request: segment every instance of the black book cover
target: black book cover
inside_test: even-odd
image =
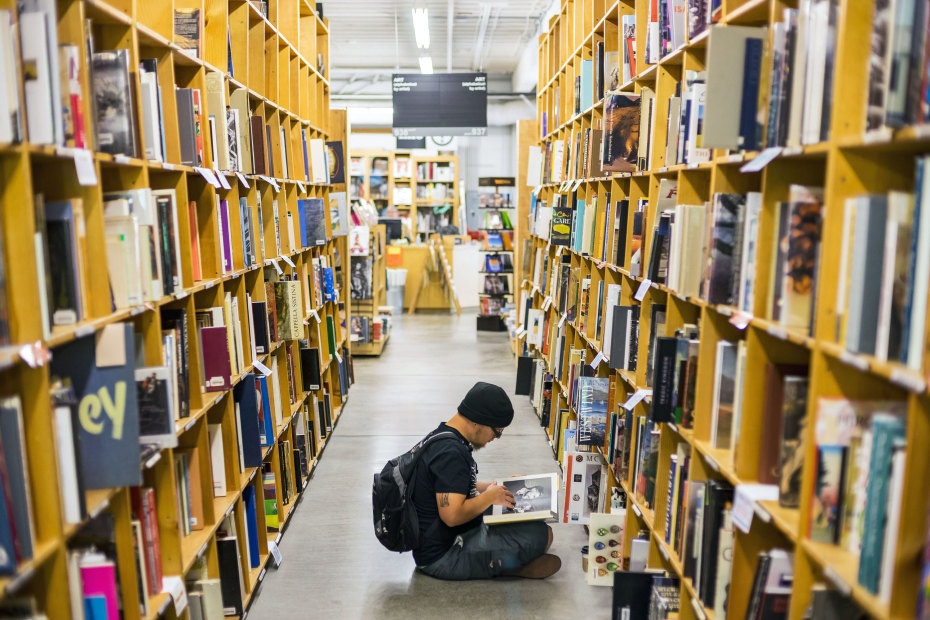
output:
[[[674,405],[672,401],[674,365],[677,352],[678,340],[673,337],[661,337],[657,339],[654,367],[653,393],[651,413],[653,421],[659,423],[674,422]]]
[[[82,423],[73,428],[80,438],[83,482],[86,489],[104,489],[126,486],[138,486],[141,482],[138,403],[132,362],[135,358],[134,349],[133,324],[119,323],[104,332],[111,346],[97,347],[97,336],[93,335],[76,339],[57,348],[50,367],[52,380],[73,387]],[[122,350],[117,350],[117,339],[121,340]]]
[[[81,293],[78,281],[77,264],[77,250],[74,205],[69,201],[45,203],[47,245],[49,253],[49,261],[46,267],[50,286],[49,308],[53,325],[74,324],[82,320],[82,313]]]
[[[625,369],[626,365],[626,359],[625,352],[627,343],[628,331],[627,323],[629,320],[631,312],[631,308],[622,306],[613,306],[613,315],[610,319],[612,322],[612,328],[611,349],[609,353],[609,369]]]
[[[178,392],[179,408],[178,414],[180,418],[186,418],[190,416],[189,370],[187,316],[186,309],[162,308],[161,312],[162,330],[173,330],[175,337],[175,358],[177,365],[177,374],[176,383]]]
[[[129,67],[129,49],[118,49],[111,51],[94,52],[93,57],[93,80],[96,120],[97,145],[100,151],[114,155],[120,154],[136,158],[136,148],[133,105]]]
[[[179,88],[176,92],[177,113],[181,156],[181,163],[187,165],[200,165],[197,155],[195,129],[193,90],[188,88]]]
[[[734,491],[733,487],[727,482],[715,480],[709,480],[706,487],[705,506],[703,525],[700,579],[698,586],[698,592],[704,604],[709,608],[713,608],[715,603],[717,563],[719,532],[723,522],[723,513],[727,502],[732,503]]]
[[[252,308],[254,335],[256,351],[257,354],[266,354],[270,352],[270,345],[267,321],[267,307],[266,302],[252,302]]]
[[[622,571],[617,570],[614,574],[614,581],[612,595],[612,620],[644,620],[649,617],[650,596],[654,578],[663,577],[663,573]]]
[[[136,370],[136,384],[140,433],[140,437],[147,443],[163,443],[166,437],[171,440],[165,447],[173,447],[176,443],[171,404],[170,389],[169,385],[171,369],[161,367],[142,368]]]
[[[243,612],[243,604],[241,586],[240,561],[236,537],[218,537],[216,541],[222,598],[225,614],[241,616]]]
[[[176,245],[177,241],[174,237],[174,219],[176,210],[171,196],[166,194],[154,196],[157,212],[159,231],[159,248],[162,264],[162,280],[163,290],[166,295],[174,293],[181,284],[180,277],[180,266],[176,262]]]
[[[327,141],[325,144],[327,152],[329,156],[328,162],[329,168],[330,184],[341,184],[345,183],[345,164],[344,147],[342,141]]]
[[[559,199],[559,195],[554,202],[551,221],[550,242],[553,245],[558,245],[567,246],[571,244],[572,232],[573,210],[566,200]]]
[[[320,356],[318,348],[300,348],[300,356],[303,392],[319,390],[321,386],[320,365]]]
[[[326,439],[328,432],[328,426],[326,422],[326,408],[324,403],[325,395],[323,397],[317,400],[317,418],[319,422],[320,432],[320,439]]]
[[[532,388],[532,377],[535,366],[533,357],[520,355],[518,359],[516,378],[515,395],[530,395]]]
[[[627,239],[629,230],[629,202],[626,198],[617,202],[615,209],[615,216],[616,220],[615,229],[615,244],[614,253],[611,262],[620,267],[625,267],[626,257]]]
[[[731,304],[732,281],[739,268],[734,262],[740,216],[745,204],[745,195],[739,194],[718,193],[714,196],[713,219],[711,238],[710,257],[711,264],[706,301],[713,304]]]
[[[242,448],[242,461],[245,467],[262,467],[262,453],[260,435],[259,419],[257,393],[255,389],[255,375],[248,372],[239,383],[234,386],[233,392],[234,400],[237,406],[237,428],[240,434],[240,441]]]
[[[265,129],[267,154],[268,174],[271,177],[275,177],[275,172],[273,152],[272,134],[270,125],[266,124]]]
[[[277,443],[280,476],[281,480],[282,496],[282,505],[286,505],[290,503],[290,476],[288,475],[287,458],[285,446],[284,442]]]

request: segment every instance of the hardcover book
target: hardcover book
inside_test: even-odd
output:
[[[515,476],[495,481],[495,484],[505,487],[513,493],[515,504],[514,508],[495,505],[490,507],[484,514],[483,518],[484,522],[489,524],[556,519],[558,514],[559,479],[555,473],[521,476]]]
[[[166,366],[135,368],[135,383],[137,392],[140,439],[145,443],[153,444],[163,447],[177,447],[177,437],[174,427],[175,412],[171,395],[172,369]]]
[[[604,128],[602,169],[606,172],[632,172],[636,170],[640,132],[640,96],[635,94],[616,92],[608,92],[605,96]]]
[[[114,155],[119,154],[136,158],[137,152],[134,121],[135,115],[133,104],[129,68],[129,50],[119,49],[113,51],[95,52],[93,56],[93,77],[96,117],[97,145],[100,151]]]
[[[205,391],[225,391],[231,387],[231,369],[230,352],[227,328],[221,325],[213,327],[200,327],[200,333],[204,375],[203,378]]]
[[[138,402],[132,365],[135,358],[133,326],[127,322],[107,325],[99,334],[76,339],[57,348],[51,363],[51,379],[73,387],[79,411],[83,412],[82,423],[74,430],[80,437],[81,476],[86,489],[102,489],[141,484]]]
[[[578,405],[578,445],[589,446],[603,446],[606,432],[608,391],[609,383],[608,378],[586,377],[579,377],[579,385],[580,401]]]

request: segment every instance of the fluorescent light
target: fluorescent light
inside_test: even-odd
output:
[[[419,57],[419,61],[421,73],[426,74],[433,74],[433,67],[431,57],[427,55]]]
[[[430,44],[428,18],[428,8],[412,9],[417,48],[428,49]]]

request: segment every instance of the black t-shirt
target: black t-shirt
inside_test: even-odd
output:
[[[441,557],[451,546],[457,535],[478,525],[483,521],[480,515],[467,523],[450,529],[440,518],[436,498],[436,493],[455,493],[464,495],[468,498],[477,496],[477,465],[473,459],[471,444],[455,429],[442,422],[433,433],[450,431],[457,436],[456,440],[446,438],[435,441],[425,449],[418,467],[412,498],[417,511],[419,522],[419,546],[412,551],[417,566],[427,565]]]

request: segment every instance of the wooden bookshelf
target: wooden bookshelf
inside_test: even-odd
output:
[[[437,156],[433,157],[413,157],[413,199],[415,208],[412,218],[411,225],[419,241],[427,242],[430,234],[437,232],[434,225],[427,224],[428,231],[420,231],[420,220],[428,217],[428,213],[443,211],[442,217],[449,220],[450,225],[458,227],[460,198],[459,177],[461,173],[457,156]]]
[[[346,140],[344,117],[341,132],[330,130],[329,27],[307,0],[272,1],[266,18],[254,2],[216,3],[188,0],[172,5],[201,11],[200,58],[186,56],[177,43],[171,4],[117,0],[59,0],[50,26],[57,29],[58,42],[78,46],[80,61],[81,111],[92,136],[92,95],[85,44],[91,34],[97,50],[128,49],[137,153],[144,154],[139,69],[140,59],[156,58],[162,92],[165,163],[73,148],[73,141],[54,146],[26,143],[0,145],[0,226],[11,344],[0,350],[0,394],[20,397],[34,541],[33,558],[20,562],[13,573],[0,578],[3,600],[26,597],[48,618],[72,618],[68,589],[80,587],[69,579],[68,551],[80,544],[81,530],[104,517],[112,518],[112,545],[123,618],[188,617],[188,611],[176,613],[167,592],[153,592],[146,609],[141,610],[131,522],[134,518],[128,487],[85,491],[86,516],[80,523],[66,524],[57,465],[49,357],[55,358],[70,343],[98,336],[117,323],[132,325],[148,366],[163,361],[162,313],[166,310],[186,310],[190,385],[189,416],[176,421],[177,448],[164,448],[147,454],[143,463],[109,462],[111,468],[140,468],[143,486],[154,490],[162,574],[184,580],[200,558],[206,559],[206,578],[220,578],[216,532],[227,515],[235,520],[245,608],[256,594],[270,557],[266,543],[278,540],[309,477],[296,470],[287,506],[283,504],[278,446],[286,441],[296,449],[297,419],[303,419],[315,435],[311,405],[326,398],[335,424],[348,396],[347,339],[341,324],[348,319],[336,299],[302,306],[302,337],[320,352],[321,390],[303,391],[297,341],[275,342],[268,353],[251,355],[250,312],[245,300],[265,301],[265,273],[296,274],[305,299],[316,298],[311,261],[325,259],[329,266],[347,265],[347,252],[333,239],[328,207],[324,209],[327,243],[316,247],[288,246],[284,226],[289,216],[299,223],[299,199],[326,199],[331,188],[305,179],[301,131],[310,139]],[[175,190],[182,286],[169,295],[117,311],[112,310],[104,228],[104,193],[148,188]],[[78,223],[84,234],[85,315],[79,323],[43,330],[34,235],[38,193],[47,201],[80,200],[84,210]],[[206,112],[224,114],[225,110],[206,110],[208,77],[219,74],[225,104],[235,89],[246,89],[250,109],[272,128],[270,151],[276,171],[283,171],[282,152],[289,159],[289,178],[221,172],[210,143]],[[280,400],[280,410],[272,412],[274,436],[262,455],[275,475],[279,533],[266,530],[261,468],[249,467],[240,473],[233,389],[263,366],[279,370],[267,378]],[[222,305],[225,293],[238,301],[244,356],[242,371],[231,378],[232,388],[219,392],[203,392],[197,361],[201,347],[194,320],[196,310]],[[217,187],[199,169],[181,164],[175,87],[199,89],[202,101],[205,169],[213,172]],[[174,456],[186,449],[198,449],[203,497],[203,528],[185,535],[180,531]],[[255,263],[246,264],[239,211],[230,207],[232,268],[224,270],[216,207],[220,199],[237,206],[245,198],[255,224]],[[227,491],[224,497],[214,497],[207,425],[220,424]],[[247,528],[244,494],[250,488],[255,497],[259,555],[257,567],[246,564]],[[99,183],[81,185],[74,162],[86,159]],[[308,458],[311,475],[326,442],[319,435]],[[199,243],[201,278],[195,279],[191,238]],[[276,251],[276,217],[281,217],[281,252]],[[327,322],[332,325],[334,348],[327,337]],[[289,353],[293,360],[293,374],[287,372]],[[191,203],[198,222],[188,217]],[[2,3],[15,14],[16,3]]]
[[[371,299],[352,299],[353,308],[352,321],[358,323],[358,335],[350,331],[350,345],[353,355],[380,356],[390,337],[389,322],[387,326],[379,328],[379,337],[375,339],[373,331],[375,322],[379,321],[379,308],[386,303],[386,258],[385,254],[386,240],[386,227],[382,223],[370,229],[370,253],[369,257],[354,256],[350,257],[350,265],[361,259],[371,258]],[[367,333],[368,337],[366,341],[361,341],[361,336]],[[363,328],[362,322],[367,323]]]
[[[666,305],[665,333],[668,337],[685,324],[697,324],[700,336],[693,427],[661,423],[654,499],[651,508],[635,490],[635,480],[615,477],[611,465],[610,485],[622,487],[627,494],[625,554],[640,527],[649,531],[648,565],[680,578],[680,618],[703,620],[714,617],[714,609],[704,604],[674,549],[665,542],[670,460],[680,444],[690,452],[690,480],[722,480],[737,487],[759,481],[759,452],[774,439],[763,428],[766,364],[800,364],[809,367],[809,384],[803,436],[804,463],[798,508],[785,508],[776,501],[751,502],[755,517],[747,533],[735,527],[727,617],[743,617],[748,607],[759,552],[780,548],[792,553],[794,570],[787,618],[800,620],[811,603],[816,583],[846,594],[872,618],[914,618],[926,539],[930,460],[921,446],[930,429],[925,356],[920,370],[847,350],[835,331],[843,222],[843,205],[851,197],[899,190],[915,192],[915,160],[930,149],[928,124],[864,133],[874,3],[842,0],[837,4],[836,43],[828,139],[781,149],[776,158],[758,172],[739,171],[760,153],[713,148],[708,162],[666,165],[668,101],[689,71],[707,71],[712,28],[763,26],[770,46],[774,23],[781,21],[785,3],[770,0],[723,0],[718,24],[651,64],[644,64],[649,0],[565,0],[539,40],[538,112],[548,125],[537,124],[535,137],[545,153],[546,141],[566,140],[604,120],[604,99],[577,113],[574,107],[574,85],[583,61],[593,59],[599,41],[610,51],[620,50],[622,17],[635,15],[637,72],[620,90],[637,94],[650,87],[655,93],[655,127],[641,123],[639,132],[652,132],[652,157],[643,170],[570,180],[581,199],[610,192],[612,200],[629,199],[630,219],[640,197],[649,200],[642,238],[642,270],[649,262],[661,180],[677,180],[677,205],[704,204],[721,192],[761,192],[762,201],[750,312],[712,303],[631,274],[630,231],[625,254],[612,264],[597,249],[592,257],[552,243],[529,226],[533,255],[528,272],[517,265],[518,285],[531,309],[543,309],[550,326],[548,355],[526,344],[524,316],[519,314],[516,349],[543,358],[553,379],[551,411],[566,409],[574,420],[577,412],[568,407],[568,349],[582,349],[582,362],[589,364],[601,355],[595,373],[615,383],[614,401],[618,406],[647,385],[646,360],[650,351],[650,308],[656,304]],[[906,455],[903,492],[888,603],[858,582],[859,557],[837,544],[814,542],[808,533],[817,471],[815,424],[819,397],[902,400],[906,407]],[[787,199],[791,183],[824,187],[824,220],[815,284],[812,331],[796,330],[768,318],[770,275],[775,258],[776,204]],[[591,320],[583,331],[572,321],[564,320],[565,360],[555,358],[562,315],[547,281],[533,281],[539,258],[554,266],[566,256],[594,288],[599,283],[620,285],[620,304],[641,306],[637,371],[610,370]],[[714,448],[711,442],[716,346],[722,340],[746,343],[740,424],[734,450]],[[563,182],[544,183],[536,198],[551,205],[556,194],[572,195]],[[627,425],[651,413],[651,400],[648,396],[626,413]],[[547,430],[555,445],[568,420],[556,429],[554,414]],[[604,203],[598,203],[598,216],[604,217]]]

